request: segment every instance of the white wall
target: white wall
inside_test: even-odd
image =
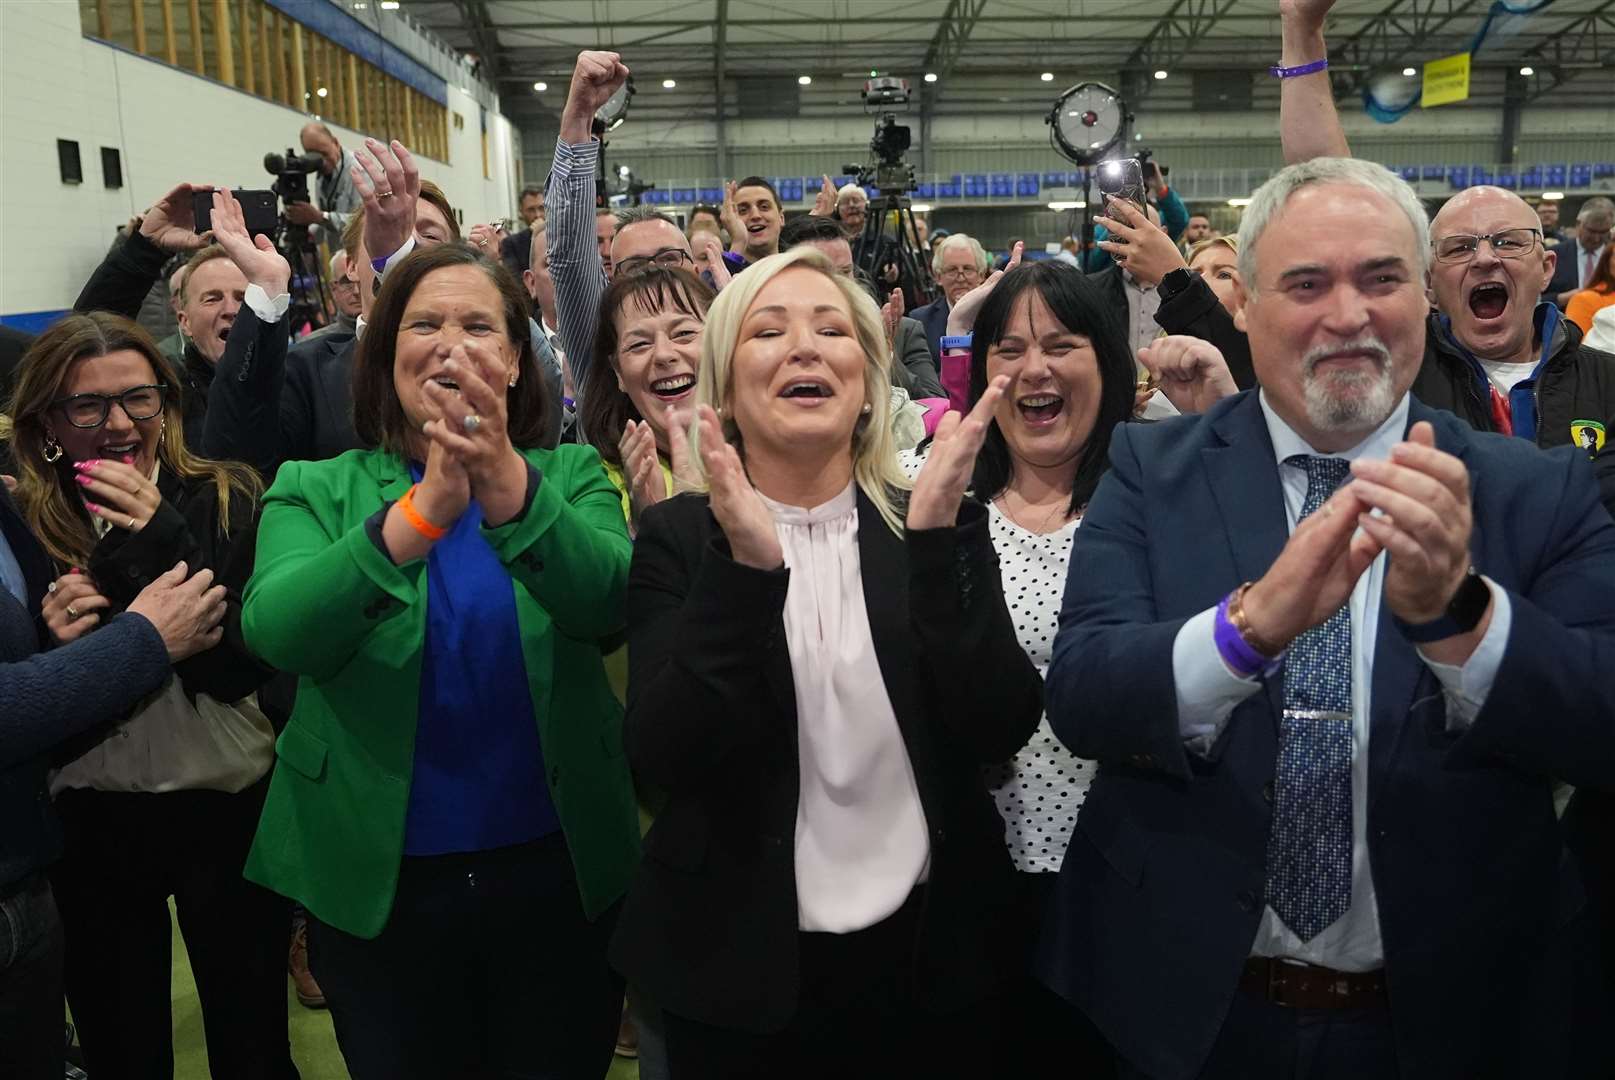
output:
[[[117,227],[181,180],[264,188],[272,181],[261,165],[263,154],[295,145],[303,117],[297,112],[208,80],[82,37],[76,0],[0,0],[0,315],[67,309],[103,256]],[[465,88],[449,86],[449,109],[464,116],[464,130],[450,129],[450,163],[420,159],[422,175],[441,185],[467,224],[514,214],[515,171],[512,128],[500,114],[489,113],[489,179],[483,177],[479,103]],[[85,182],[68,186],[59,179],[56,139],[78,141]],[[117,147],[122,156],[124,188],[107,191],[101,176],[100,148]],[[361,135],[334,127],[345,147],[362,147]]]

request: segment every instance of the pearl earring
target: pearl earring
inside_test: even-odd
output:
[[[862,405],[861,412],[866,415],[870,414],[872,410],[872,405],[867,402]]]

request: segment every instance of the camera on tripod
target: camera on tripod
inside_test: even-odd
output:
[[[872,184],[884,194],[911,192],[917,189],[913,166],[903,160],[912,143],[912,132],[908,126],[898,124],[895,109],[907,107],[911,94],[908,81],[893,77],[877,77],[866,81],[861,96],[866,114],[882,110],[869,145],[872,158],[868,165],[847,164],[842,170],[855,178],[855,182],[862,186]]]
[[[263,161],[266,171],[277,178],[270,188],[287,204],[311,202],[308,175],[319,171],[325,161],[320,154],[313,152],[300,153],[289,147],[284,154],[272,152],[266,154]]]

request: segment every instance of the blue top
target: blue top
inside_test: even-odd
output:
[[[404,854],[415,856],[486,850],[532,841],[560,829],[559,819],[545,780],[546,771],[522,647],[512,579],[481,533],[482,511],[475,501],[428,556],[426,633],[412,781],[405,825]],[[411,465],[411,474],[418,482],[422,470]]]
[[[10,592],[20,603],[26,605],[28,601],[26,578],[23,571],[3,532],[0,530],[0,585]]]
[[[1175,190],[1168,188],[1166,196],[1158,198],[1157,209],[1161,219],[1161,225],[1175,244],[1186,229],[1190,216],[1186,206]],[[1082,267],[1086,273],[1096,273],[1114,264],[1114,259],[1108,251],[1095,247],[1082,254]],[[1096,225],[1094,235],[1095,242],[1110,238],[1108,231],[1103,225]],[[1105,212],[1104,199],[1100,196],[1099,213]]]

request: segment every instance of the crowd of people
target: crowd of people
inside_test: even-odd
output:
[[[1108,200],[1095,246],[1054,259],[994,258],[975,237],[924,226],[937,293],[925,303],[863,273],[867,193],[825,179],[811,212],[789,220],[766,178],[743,177],[681,224],[651,207],[599,210],[593,115],[630,76],[622,55],[590,49],[577,57],[548,182],[519,193],[520,229],[460,220],[401,143],[346,150],[317,122],[301,138],[322,160],[319,202],[293,217],[329,238],[334,317],[293,342],[288,261],[220,188],[203,232],[186,182],[151,205],[9,375],[0,527],[0,1074],[54,1079],[64,1074],[64,998],[91,1078],[172,1075],[169,900],[194,970],[214,1077],[294,1079],[285,990],[329,1013],[356,1080],[469,1076],[598,1078],[631,1045],[644,1078],[1033,1076],[1053,1061],[1077,1075],[1132,1078],[1600,1076],[1613,1068],[1604,1033],[1615,1009],[1615,445],[1615,276],[1609,199],[1588,199],[1562,234],[1555,205],[1480,186],[1429,210],[1394,172],[1351,158],[1319,60],[1329,0],[1285,1],[1280,126],[1288,165],[1255,192],[1235,235],[1219,235],[1152,171],[1148,205]],[[161,342],[137,320],[154,294],[177,328]]]

